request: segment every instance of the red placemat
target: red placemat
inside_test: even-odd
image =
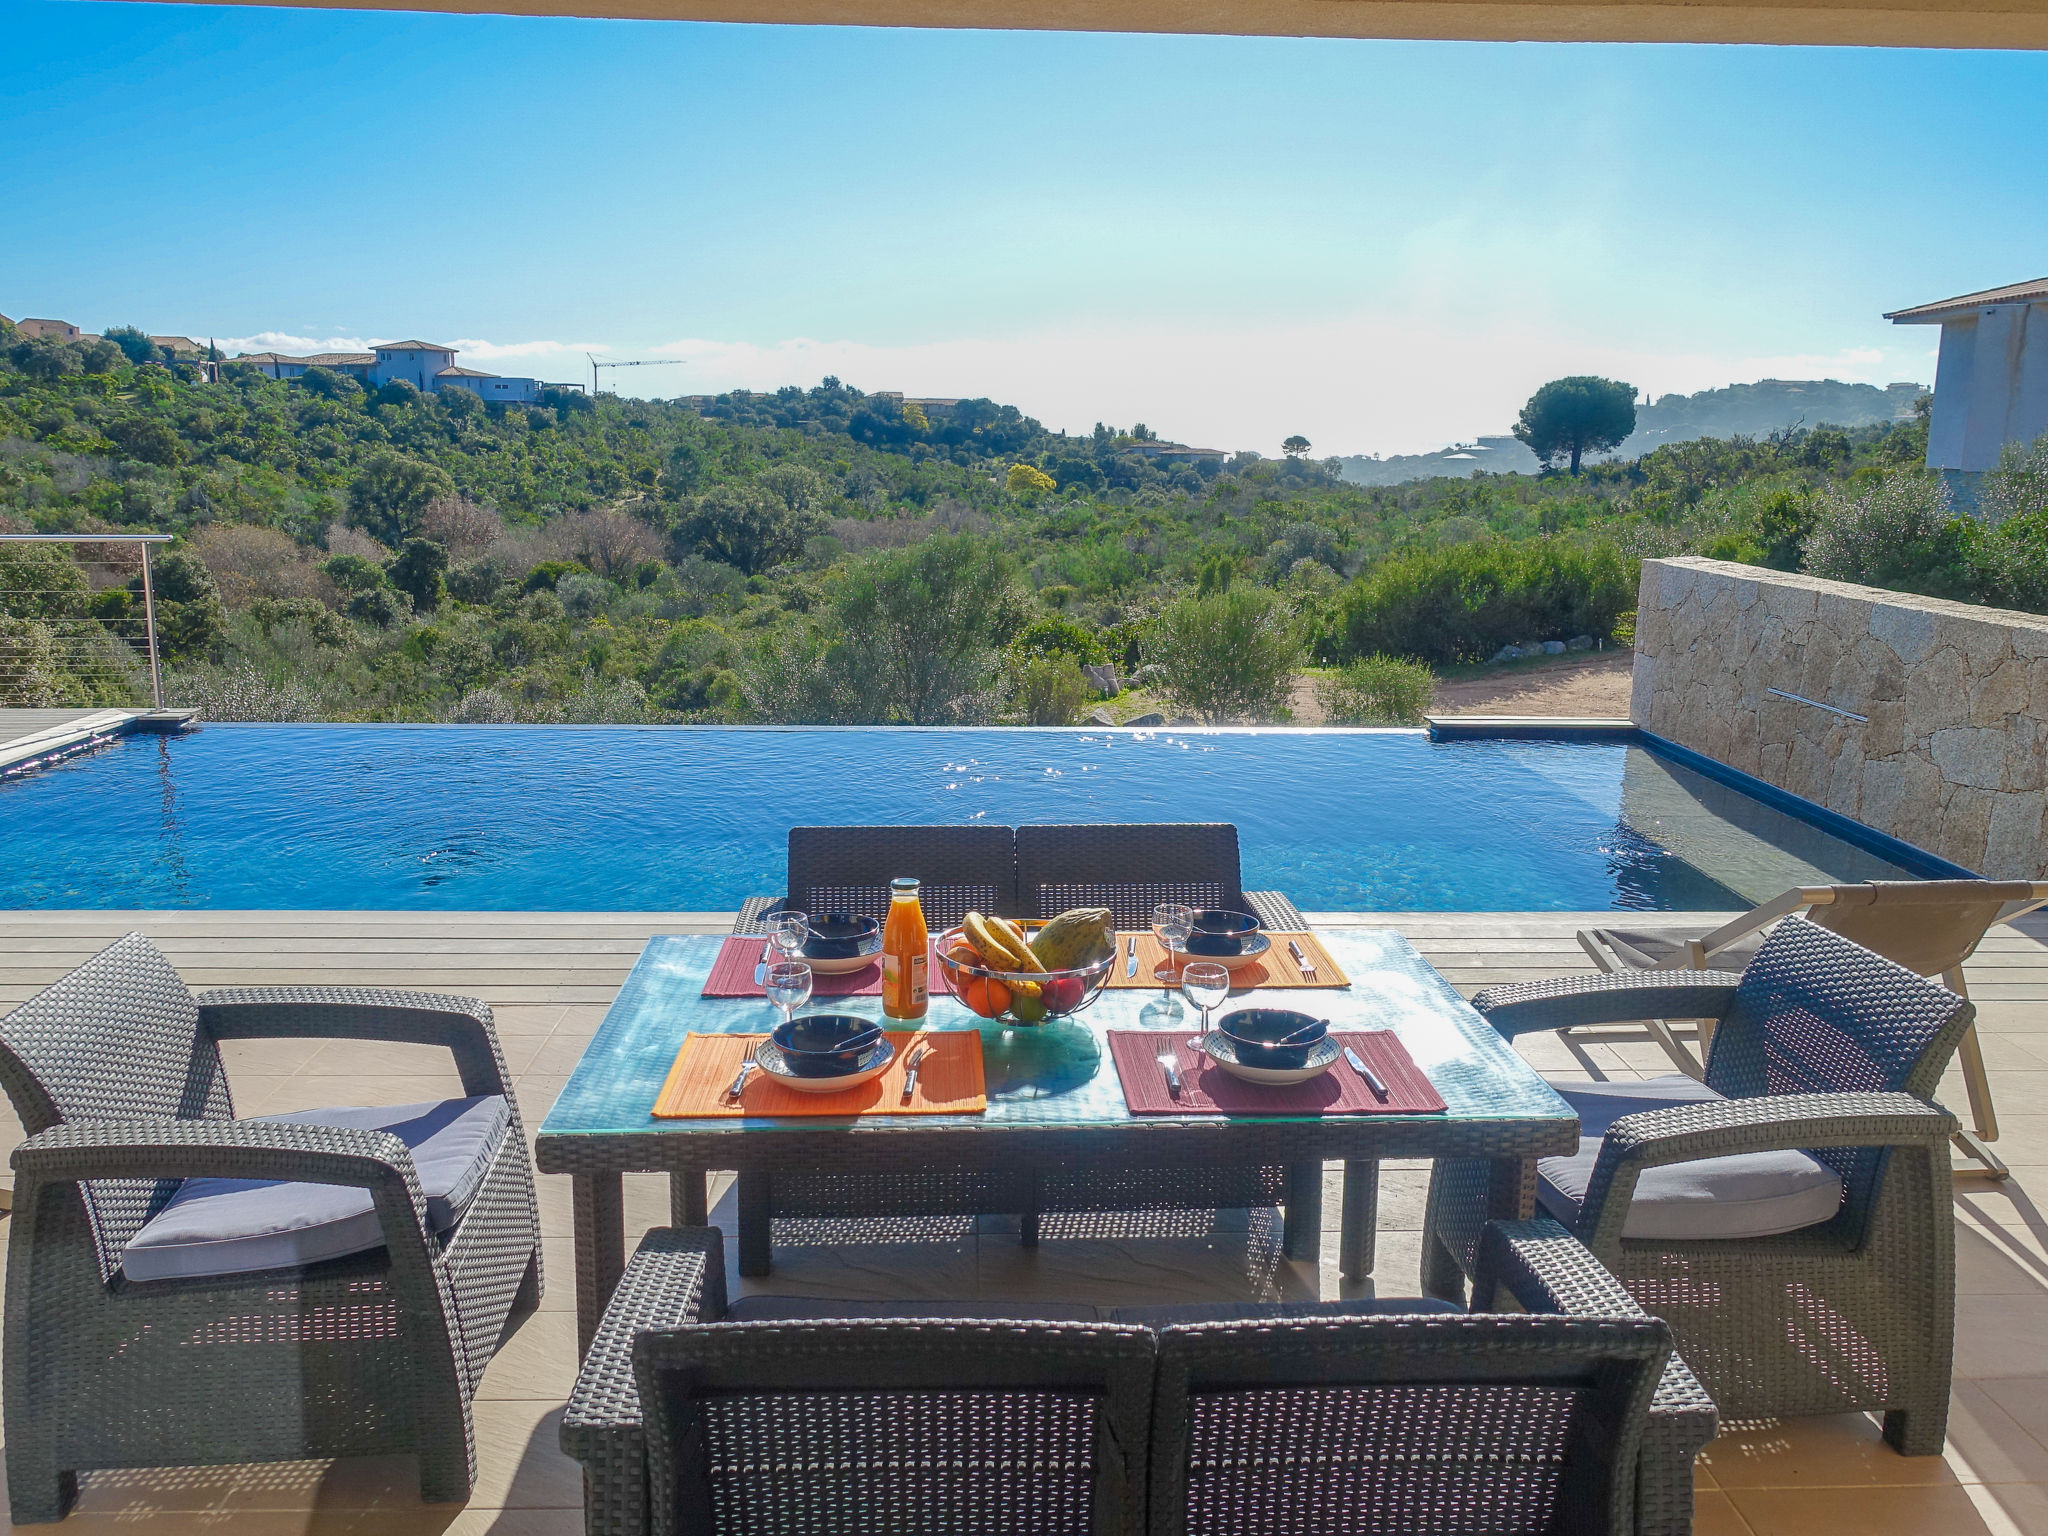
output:
[[[764,937],[734,936],[725,938],[700,995],[711,998],[765,998],[764,988],[754,981],[754,972],[770,942]],[[832,975],[814,972],[812,997],[880,996],[882,975],[879,958],[858,970]],[[938,966],[935,957],[928,962],[928,991],[943,993],[943,984],[938,978]]]
[[[1109,1031],[1107,1038],[1131,1114],[1330,1115],[1431,1113],[1443,1111],[1447,1106],[1391,1030],[1333,1032],[1337,1044],[1353,1048],[1389,1089],[1389,1099],[1382,1104],[1342,1057],[1328,1071],[1303,1083],[1283,1087],[1252,1084],[1229,1075],[1204,1054],[1189,1047],[1187,1031]],[[1158,1057],[1163,1046],[1172,1045],[1185,1092],[1181,1100],[1171,1097]]]

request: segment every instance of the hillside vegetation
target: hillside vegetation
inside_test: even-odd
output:
[[[1998,530],[1955,519],[1920,464],[1925,421],[1686,443],[1578,475],[1500,475],[1362,488],[1302,451],[1205,467],[1147,461],[1145,427],[1057,435],[1011,407],[973,400],[941,420],[841,384],[721,397],[703,408],[554,391],[540,407],[488,407],[462,391],[365,390],[332,372],[281,383],[231,363],[213,384],[185,364],[137,363],[111,341],[78,346],[0,336],[0,531],[166,531],[178,536],[157,567],[170,693],[223,719],[1071,721],[1090,706],[1079,665],[1110,662],[1173,712],[1212,720],[1280,718],[1298,664],[1338,666],[1346,718],[1412,718],[1427,690],[1414,665],[1481,661],[1508,642],[1625,635],[1641,556],[1690,551],[1796,569],[1804,562],[1914,589],[2048,608],[2041,527],[2048,474],[2014,461]],[[0,545],[0,683],[8,703],[81,703],[130,696],[136,657],[92,620],[131,616],[139,585],[50,546]]]

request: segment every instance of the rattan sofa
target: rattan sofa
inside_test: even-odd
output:
[[[735,935],[761,933],[776,911],[847,911],[879,917],[887,908],[890,880],[900,874],[920,878],[922,906],[934,931],[979,908],[1021,918],[1049,917],[1076,905],[1109,906],[1120,929],[1148,928],[1154,905],[1169,900],[1257,913],[1269,930],[1303,930],[1307,923],[1283,893],[1243,891],[1237,829],[1228,823],[870,826],[792,827],[788,837],[788,895],[749,898],[732,928]],[[844,1238],[881,1219],[1017,1213],[1025,1245],[1036,1244],[1041,1213],[1216,1210],[1284,1205],[1290,1172],[1280,1165],[1218,1166],[1134,1170],[1039,1168],[989,1172],[948,1169],[877,1173],[742,1174],[738,1198],[744,1227],[779,1218],[832,1219]],[[1319,1186],[1319,1172],[1302,1171],[1301,1182]],[[872,1226],[878,1239],[893,1229]]]
[[[562,1419],[561,1444],[584,1468],[588,1536],[745,1529],[787,1536],[849,1531],[1222,1533],[1249,1530],[1541,1530],[1680,1536],[1691,1529],[1693,1457],[1716,1433],[1716,1413],[1655,1322],[1555,1223],[1542,1219],[1489,1227],[1481,1248],[1481,1315],[1423,1301],[1009,1311],[1001,1304],[854,1304],[753,1296],[727,1309],[720,1233],[711,1229],[657,1229],[644,1239],[611,1303]]]
[[[1944,1442],[1954,1331],[1954,1264],[1948,1140],[1957,1123],[1931,1096],[1974,1010],[1955,994],[1802,919],[1781,922],[1740,976],[1705,971],[1580,977],[1485,989],[1473,1003],[1503,1035],[1655,1017],[1716,1020],[1703,1088],[1682,1075],[1662,1080],[1677,1102],[1611,1121],[1569,1226],[1647,1310],[1671,1322],[1680,1349],[1724,1414],[1734,1419],[1880,1410],[1887,1440],[1902,1454],[1939,1454]],[[1637,1231],[1647,1177],[1661,1170],[1696,1179],[1714,1176],[1701,1160],[1783,1152],[1806,1157],[1840,1180],[1827,1217],[1768,1235],[1685,1238]],[[1423,1286],[1433,1296],[1456,1297],[1472,1267],[1485,1207],[1485,1167],[1447,1159],[1434,1168],[1424,1231]],[[1546,1210],[1560,1197],[1546,1182],[1536,1196]],[[1556,1159],[1538,1164],[1546,1181]]]
[[[538,1305],[542,1281],[531,1163],[488,1008],[471,998],[302,986],[191,993],[145,937],[131,933],[0,1021],[0,1078],[29,1137],[16,1151],[5,1310],[5,1449],[13,1520],[26,1524],[60,1519],[74,1498],[80,1471],[137,1466],[199,1465],[399,1453],[417,1455],[422,1498],[454,1502],[468,1497],[476,1468],[470,1401],[511,1312]],[[458,1220],[440,1227],[405,1141],[390,1131],[236,1118],[217,1042],[260,1037],[323,1037],[439,1044],[451,1050],[466,1094],[488,1101],[497,1131],[479,1145]],[[300,1267],[137,1281],[123,1270],[124,1251],[189,1181],[204,1178],[366,1189],[380,1246]]]

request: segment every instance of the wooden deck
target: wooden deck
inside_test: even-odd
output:
[[[1957,1181],[1959,1328],[1950,1451],[1944,1459],[1901,1460],[1882,1447],[1873,1424],[1859,1416],[1732,1427],[1702,1460],[1698,1525],[1700,1533],[1989,1536],[2048,1531],[2048,1223],[2029,1193],[2048,1184],[2048,923],[2028,919],[2028,932],[1999,931],[1967,966],[1999,1103],[2010,1182]],[[529,1127],[545,1114],[648,935],[725,930],[727,913],[0,912],[0,1011],[25,998],[123,932],[140,929],[161,946],[193,986],[354,982],[480,995],[493,1005]],[[67,1530],[102,1531],[460,1533],[566,1536],[581,1530],[577,1469],[556,1450],[556,1421],[575,1368],[567,1194],[560,1179],[540,1181],[550,1291],[541,1310],[523,1322],[487,1375],[477,1409],[482,1473],[472,1504],[462,1510],[419,1505],[405,1460],[93,1475]],[[970,1222],[912,1243],[846,1250],[796,1234],[769,1284],[780,1291],[827,1296],[976,1296],[1083,1300],[1341,1294],[1333,1263],[1314,1273],[1281,1257],[1272,1221],[1253,1216],[1054,1231],[1029,1255],[1000,1221]],[[229,1050],[238,1112],[251,1115],[343,1103],[401,1103],[459,1091],[443,1054],[425,1048],[255,1041]],[[1462,989],[1587,969],[1573,931],[1608,914],[1310,914],[1318,926],[1394,926]],[[1425,1167],[1397,1166],[1385,1173],[1376,1288],[1381,1295],[1414,1294]],[[1662,1052],[1645,1040],[1597,1044],[1577,1053],[1541,1036],[1526,1047],[1543,1070],[1622,1077],[1668,1071]],[[665,1180],[628,1179],[628,1216],[636,1229],[666,1220]],[[730,1230],[730,1193],[715,1186],[716,1218]],[[1962,1106],[1961,1085],[1951,1079],[1943,1097]]]

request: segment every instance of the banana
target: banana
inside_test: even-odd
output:
[[[1005,941],[1019,962],[1016,969],[1044,974],[1048,969],[1032,949],[1029,941],[1019,926],[1011,920],[997,916],[991,919],[991,927],[1001,930]]]

